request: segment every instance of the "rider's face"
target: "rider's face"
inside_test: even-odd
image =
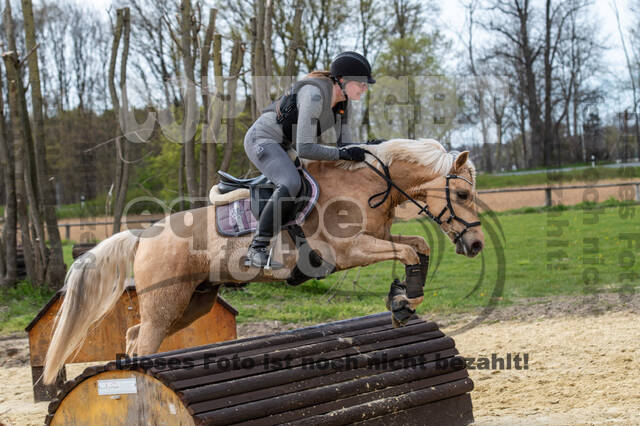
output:
[[[344,86],[346,92],[350,100],[360,100],[361,96],[366,92],[368,87],[367,83],[349,80]]]

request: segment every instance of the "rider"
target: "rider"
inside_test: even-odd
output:
[[[283,268],[281,263],[269,261],[269,248],[270,241],[281,224],[281,218],[287,215],[282,210],[291,208],[292,203],[283,203],[286,198],[290,200],[298,195],[302,185],[299,173],[292,159],[298,156],[305,159],[333,161],[337,160],[364,161],[365,150],[358,146],[345,146],[353,143],[348,125],[348,100],[359,100],[370,84],[376,83],[371,74],[371,66],[365,57],[355,52],[348,51],[338,54],[331,63],[329,71],[314,71],[298,82],[284,95],[271,105],[263,110],[261,115],[249,129],[244,140],[244,148],[250,160],[276,187],[261,214],[256,232],[247,254],[247,262],[256,267],[264,267],[269,263],[272,269]],[[335,146],[317,144],[319,136],[327,143]]]

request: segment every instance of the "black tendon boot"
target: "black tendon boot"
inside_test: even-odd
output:
[[[285,200],[289,195],[287,188],[283,186],[277,186],[273,193],[260,215],[259,221],[256,234],[247,253],[247,257],[244,265],[268,269],[282,269],[284,265],[271,259],[269,247],[271,239],[282,224],[283,211],[283,203],[287,208],[289,203]]]

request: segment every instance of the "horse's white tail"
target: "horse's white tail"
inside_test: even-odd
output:
[[[137,248],[139,235],[142,230],[128,230],[114,235],[100,243],[73,263],[65,279],[66,293],[60,310],[55,320],[53,336],[46,355],[43,376],[44,383],[49,384],[54,382],[59,371],[71,354],[81,346],[91,327],[103,318],[110,312],[122,294],[126,285],[127,277],[131,276],[133,259]]]

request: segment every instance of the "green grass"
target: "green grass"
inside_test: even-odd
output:
[[[489,304],[506,305],[516,303],[522,298],[562,295],[596,294],[600,292],[636,292],[640,281],[640,241],[629,247],[625,234],[640,234],[640,205],[608,201],[599,205],[584,204],[581,210],[558,205],[554,210],[515,214],[484,215],[482,219],[485,236],[485,248],[481,256],[471,259],[455,254],[454,247],[432,223],[425,221],[400,222],[393,225],[394,233],[425,236],[432,248],[432,258],[425,293],[425,302],[417,309],[420,314],[435,314],[470,311]],[[313,280],[295,288],[282,283],[253,283],[239,291],[223,290],[222,294],[239,312],[237,320],[241,322],[269,320],[296,323],[315,323],[379,312],[385,309],[383,300],[394,277],[403,278],[404,265],[389,261],[367,267],[337,273],[323,280]],[[51,290],[34,288],[27,283],[21,283],[16,288],[0,292],[0,334],[22,330],[52,294]],[[65,262],[71,263],[71,242],[64,242]],[[500,279],[500,271],[504,271],[504,280]],[[595,283],[588,281],[597,276]]]
[[[40,309],[50,298],[55,292],[46,286],[39,287],[33,286],[27,281],[21,281],[16,286],[0,291],[0,335],[23,331],[26,326],[34,317]]]
[[[596,294],[600,292],[637,291],[640,273],[640,261],[625,269],[619,265],[625,255],[640,257],[640,242],[628,250],[623,233],[640,233],[640,206],[636,206],[598,207],[587,210],[562,210],[550,212],[484,217],[485,247],[482,255],[472,259],[455,254],[454,246],[430,223],[414,221],[394,224],[393,232],[402,234],[431,235],[432,260],[425,292],[425,301],[418,309],[419,314],[467,311],[493,303],[499,305],[511,304],[521,298],[561,295]],[[383,299],[394,276],[402,277],[405,269],[399,263],[385,262],[364,268],[337,273],[321,281],[315,280],[294,288],[281,283],[250,284],[242,291],[223,290],[223,295],[239,312],[238,321],[277,320],[287,322],[319,322],[379,312],[385,309]],[[635,274],[635,281],[624,281],[624,274]],[[597,282],[592,284],[588,281],[593,274],[597,274]],[[593,254],[589,252],[594,240],[598,245]],[[499,226],[503,229],[505,240],[500,237]],[[504,281],[499,278],[500,270],[504,271]],[[553,235],[562,228],[562,235],[557,237]],[[588,223],[596,217],[598,224]],[[635,215],[624,218],[624,214]]]
[[[0,289],[0,335],[4,335],[16,332],[22,332],[26,326],[34,317],[56,291],[44,286],[34,286],[28,281],[21,281],[16,286],[4,289]],[[72,250],[73,242],[64,240],[63,243],[63,254],[65,262],[68,267],[72,262]]]
[[[624,208],[628,206],[634,206],[639,203],[634,200],[619,200],[613,197],[611,197],[604,202],[598,203],[588,201],[584,201],[574,205],[556,204],[552,206],[526,207],[515,209],[498,212],[484,213],[480,213],[481,217],[492,215],[500,216],[518,214],[544,213],[571,210],[592,210],[610,207],[619,208]]]
[[[599,167],[576,170],[570,170],[559,172],[544,172],[522,175],[507,175],[479,174],[477,180],[477,189],[491,189],[507,187],[515,187],[537,185],[546,185],[563,183],[567,184],[578,181],[585,181],[595,183],[600,180],[609,179],[622,178],[630,180],[636,180],[640,178],[640,167],[608,168]]]

